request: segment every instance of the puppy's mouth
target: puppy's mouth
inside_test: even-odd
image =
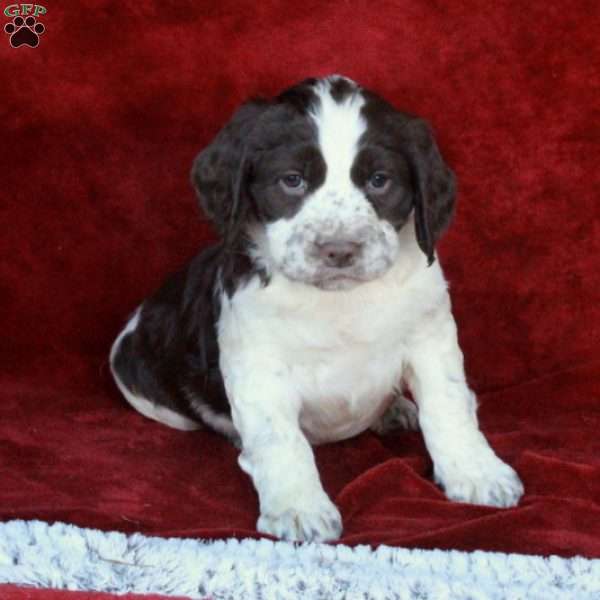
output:
[[[345,274],[339,274],[322,279],[317,281],[315,285],[319,288],[327,291],[346,290],[351,289],[364,282],[366,280]]]
[[[342,290],[349,290],[365,282],[371,279],[362,277],[355,273],[349,272],[342,272],[310,274],[287,273],[284,271],[282,272],[291,280],[323,290],[331,291]]]
[[[316,285],[319,289],[331,291],[340,290],[349,290],[361,284],[362,281],[353,277],[347,277],[340,275],[336,277],[331,277],[317,281]]]
[[[300,265],[285,261],[279,268],[280,272],[290,280],[298,282],[326,291],[350,290],[362,284],[370,282],[383,276],[391,266],[392,260],[383,257],[366,264],[362,261],[343,267],[333,267],[326,264],[315,264],[316,261],[302,261]]]

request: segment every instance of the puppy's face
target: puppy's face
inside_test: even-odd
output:
[[[197,159],[193,175],[205,209],[219,225],[219,211],[230,202],[229,218],[221,218],[223,233],[232,227],[240,227],[253,241],[252,255],[270,272],[279,271],[289,278],[328,290],[347,289],[383,275],[399,257],[400,249],[398,233],[414,210],[419,244],[432,261],[435,242],[445,227],[452,211],[454,191],[452,174],[442,161],[428,128],[423,122],[395,110],[381,99],[340,76],[321,80],[309,80],[285,92],[273,102],[246,105],[246,115],[238,113],[213,144]],[[225,178],[232,182],[229,190]]]

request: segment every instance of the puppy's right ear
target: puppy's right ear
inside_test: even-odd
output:
[[[202,151],[194,161],[191,173],[192,183],[196,190],[202,210],[214,223],[219,233],[228,237],[233,234],[233,228],[239,228],[244,217],[247,200],[243,197],[245,190],[244,180],[247,173],[248,162],[246,150],[250,135],[257,121],[269,105],[268,101],[256,100],[243,105],[237,110],[230,121],[218,134],[211,144]]]

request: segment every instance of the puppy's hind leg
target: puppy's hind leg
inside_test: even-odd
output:
[[[149,387],[147,380],[152,379],[152,375],[141,357],[136,356],[133,350],[132,338],[139,324],[141,308],[138,308],[116,339],[111,348],[109,361],[112,374],[116,384],[128,403],[139,412],[149,418],[179,430],[189,431],[201,428],[201,424],[179,413],[162,403],[151,400],[148,394],[141,393],[141,389],[151,387],[155,389],[156,393],[160,393],[160,386],[156,383]]]
[[[399,429],[405,430],[416,431],[419,429],[418,416],[418,409],[415,403],[406,398],[401,390],[396,390],[394,398],[391,404],[385,413],[371,426],[371,430],[380,435],[385,435]]]

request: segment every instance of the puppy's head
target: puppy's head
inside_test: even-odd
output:
[[[453,212],[455,192],[454,176],[442,159],[429,127],[423,120],[398,111],[382,99],[345,78],[334,76],[319,80],[307,80],[289,89],[272,101],[253,101],[242,106],[216,138],[195,160],[192,177],[203,208],[229,244],[244,234],[253,242],[251,253],[268,272],[279,271],[289,278],[325,289],[346,289],[381,276],[401,257],[399,232],[414,221],[416,241],[431,265],[434,259],[435,244],[449,223]]]

